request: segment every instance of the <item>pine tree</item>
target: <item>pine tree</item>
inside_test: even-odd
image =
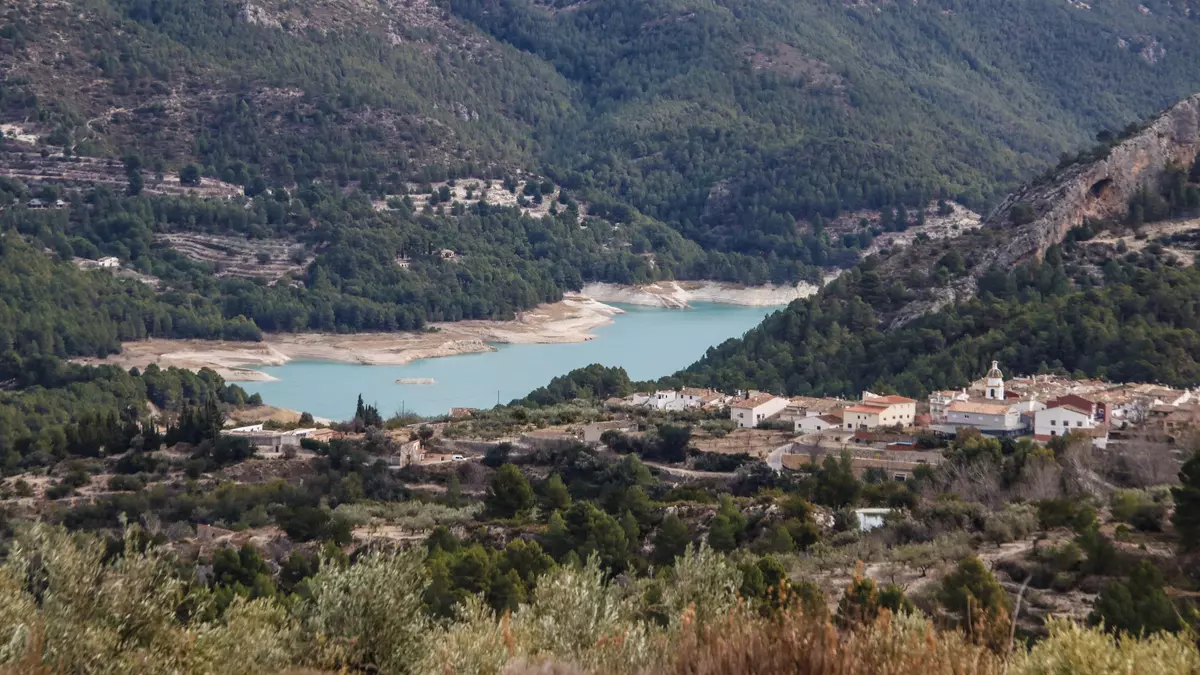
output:
[[[543,491],[543,495],[541,501],[541,507],[544,512],[549,513],[556,511],[564,511],[571,507],[571,496],[566,486],[561,477],[558,473],[553,473],[547,481]]]
[[[562,512],[554,511],[548,521],[547,529],[541,539],[542,548],[557,560],[562,561],[572,547],[571,539]]]
[[[640,540],[640,528],[637,520],[631,511],[626,510],[623,515],[620,522],[623,531],[629,544],[631,553],[636,552],[639,546]]]
[[[769,531],[766,543],[766,550],[772,553],[791,553],[795,547],[794,541],[787,529],[782,523],[777,523]]]
[[[1088,621],[1094,624],[1103,624],[1108,630],[1124,632],[1134,635],[1146,635],[1161,631],[1177,632],[1184,627],[1179,611],[1164,590],[1163,574],[1149,560],[1141,560],[1127,579],[1112,582],[1100,593]],[[1195,609],[1187,606],[1184,613],[1194,619]]]
[[[678,516],[672,513],[667,515],[663,520],[654,538],[653,549],[651,557],[654,563],[663,566],[671,565],[678,556],[682,555],[691,541],[691,534],[688,528]]]
[[[995,577],[983,564],[978,557],[972,556],[961,561],[955,570],[945,577],[937,599],[943,607],[957,614],[962,621],[967,622],[976,611],[991,614],[1008,610],[1009,604],[1008,596]]]
[[[503,518],[511,518],[527,512],[532,508],[535,502],[535,498],[531,485],[516,466],[511,464],[505,464],[497,472],[491,482],[485,501],[489,513],[495,516]]]

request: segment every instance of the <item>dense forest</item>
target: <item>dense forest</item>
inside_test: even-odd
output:
[[[405,183],[538,172],[619,222],[640,216],[678,232],[704,250],[765,257],[769,279],[813,279],[821,265],[850,264],[855,253],[827,240],[823,221],[853,209],[925,204],[933,197],[951,197],[977,208],[1104,129],[1118,129],[1199,89],[1196,17],[1175,2],[1103,3],[1085,8],[1029,0],[986,6],[949,0],[927,3],[762,2],[684,3],[613,1],[578,3],[452,1],[441,7],[382,3],[337,13],[320,4],[263,2],[250,9],[213,0],[93,0],[76,15],[53,6],[17,4],[0,17],[0,58],[8,64],[0,94],[0,115],[34,126],[43,142],[72,154],[142,159],[147,171],[170,174],[193,161],[199,174],[244,186],[251,192],[316,184],[360,189],[377,198],[403,192]],[[670,274],[723,278],[741,275],[745,259],[678,265]],[[503,313],[519,290],[510,288],[481,311]],[[56,56],[36,59],[51,33],[65,41]]]
[[[124,328],[122,339],[159,335],[257,340],[257,331],[344,331],[420,329],[429,321],[512,318],[517,311],[552,301],[590,281],[646,283],[663,278],[698,276],[752,284],[790,278],[801,272],[793,262],[734,253],[708,252],[661,224],[639,216],[625,223],[596,217],[583,220],[563,190],[536,197],[560,202],[563,210],[539,218],[523,214],[520,209],[479,202],[466,206],[413,209],[411,200],[390,200],[394,208],[377,209],[365,195],[310,185],[291,193],[282,187],[263,192],[246,203],[146,195],[127,196],[102,188],[72,194],[70,208],[39,211],[16,207],[0,212],[0,229],[24,235],[62,260],[116,256],[128,268],[159,281],[159,299],[182,312],[191,307],[205,316],[157,321],[144,329]],[[164,237],[180,233],[218,235],[255,245],[282,241],[291,243],[294,270],[278,279],[223,274],[222,260],[197,263],[173,248]],[[35,194],[57,198],[63,191],[47,188],[29,190],[17,182],[0,180],[0,198],[20,202]],[[119,283],[94,275],[75,275],[71,278],[116,288]],[[151,290],[126,283],[133,297],[152,299]],[[455,260],[443,260],[439,250],[455,251]],[[48,273],[50,261],[35,263]]]
[[[980,278],[978,297],[919,318],[899,328],[885,330],[879,319],[894,303],[870,259],[808,299],[794,302],[742,337],[713,348],[695,365],[667,379],[666,383],[711,386],[726,390],[757,388],[783,394],[854,396],[866,388],[922,397],[932,390],[961,387],[980,375],[991,360],[1000,360],[1012,373],[1062,372],[1120,381],[1155,382],[1190,387],[1200,380],[1200,270],[1193,266],[1175,267],[1162,263],[1153,253],[1130,253],[1097,269],[1067,262],[1071,256],[1055,246],[1042,262],[1024,265],[1008,273],[993,269]]]

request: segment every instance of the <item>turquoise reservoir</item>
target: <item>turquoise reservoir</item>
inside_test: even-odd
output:
[[[495,352],[422,359],[404,366],[367,366],[355,364],[301,361],[261,369],[279,381],[239,383],[246,391],[261,393],[266,403],[336,420],[352,417],[357,396],[361,393],[366,402],[375,404],[385,417],[402,410],[428,416],[446,414],[451,407],[491,408],[499,401],[506,403],[548,383],[554,377],[593,363],[624,367],[634,380],[654,379],[678,371],[702,357],[708,348],[745,333],[778,307],[747,307],[701,302],[686,311],[623,305],[616,305],[627,313],[615,316],[613,323],[595,329],[593,341],[568,344],[500,344]],[[398,378],[432,378],[436,384],[404,385],[395,383]]]

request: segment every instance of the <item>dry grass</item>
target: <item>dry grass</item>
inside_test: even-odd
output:
[[[854,632],[840,631],[827,619],[810,616],[798,611],[789,611],[774,619],[748,622],[743,617],[731,616],[723,622],[683,631],[672,671],[679,675],[732,675],[746,673],[760,674],[849,675],[887,673],[894,675],[984,675],[1004,673],[1003,661],[990,650],[967,642],[958,632],[939,632],[924,618],[883,613],[874,623]]]

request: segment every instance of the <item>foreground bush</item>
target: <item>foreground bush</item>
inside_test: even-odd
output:
[[[69,535],[65,530],[37,525],[17,538],[0,572],[0,662],[40,662],[61,673],[259,673],[282,669],[295,662],[296,624],[282,605],[267,600],[235,601],[219,621],[204,619],[213,613],[212,597],[206,590],[191,588],[177,575],[173,562],[153,550],[141,551],[135,529],[125,538],[123,554],[107,562],[105,545],[97,538]]]
[[[958,631],[938,629],[922,617],[881,610],[876,618],[849,629],[837,629],[823,613],[805,612],[797,602],[764,613],[735,597],[743,576],[734,562],[706,548],[690,548],[662,579],[610,579],[593,556],[586,564],[561,566],[543,575],[529,602],[498,617],[479,597],[459,604],[456,620],[441,626],[431,620],[421,600],[428,583],[422,550],[365,552],[352,565],[327,558],[300,594],[248,601],[237,597],[223,612],[206,587],[195,583],[190,569],[150,546],[137,528],[128,529],[122,548],[38,524],[19,533],[0,569],[0,673],[212,673],[233,674],[303,672],[470,674],[563,673],[729,675],[755,673],[938,675],[1179,674],[1200,672],[1200,654],[1191,638],[1162,634],[1147,638],[1119,637],[1064,621],[1051,623],[1049,637],[1028,649],[979,645]]]

